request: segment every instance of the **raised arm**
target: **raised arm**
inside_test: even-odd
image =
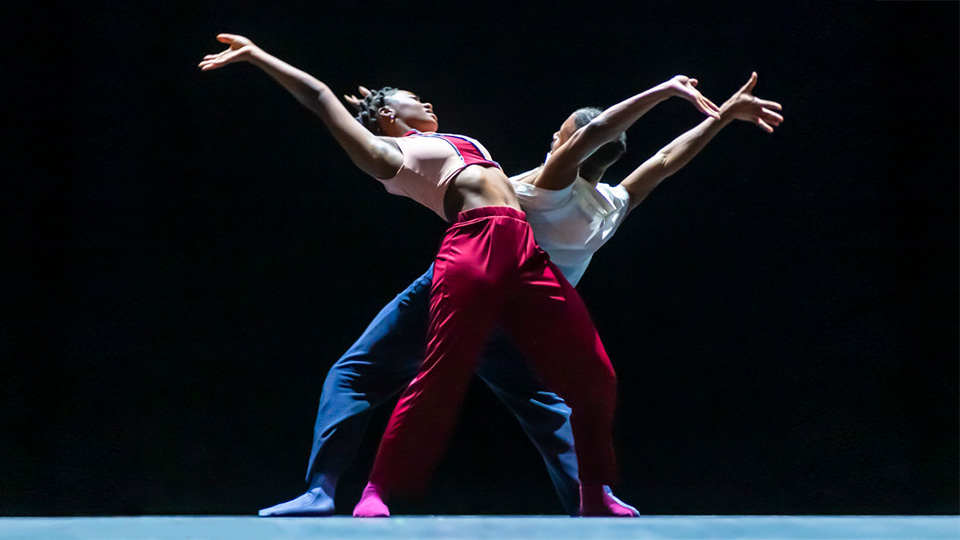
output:
[[[634,208],[641,202],[665,179],[680,170],[695,157],[720,130],[734,120],[750,121],[769,133],[773,133],[773,126],[779,126],[784,118],[775,111],[783,110],[779,103],[759,99],[752,95],[752,91],[757,81],[757,75],[754,71],[746,84],[725,102],[720,108],[720,119],[708,118],[696,127],[685,133],[660,150],[620,183],[630,195],[630,210]]]
[[[581,163],[600,147],[618,136],[658,103],[674,96],[682,97],[690,101],[702,112],[712,117],[718,117],[718,107],[696,90],[697,80],[682,75],[678,75],[667,81],[609,108],[595,118],[588,124],[577,130],[557,151],[552,154],[534,185],[545,189],[556,190],[565,188],[575,180]]]
[[[359,168],[375,178],[392,178],[402,165],[403,156],[395,145],[378,137],[362,126],[336,97],[327,85],[308,74],[267,53],[246,37],[229,34],[218,34],[217,40],[230,46],[224,52],[205,56],[198,66],[205,71],[222,67],[234,62],[248,62],[260,68],[285,88],[301,103],[319,116],[340,145]]]

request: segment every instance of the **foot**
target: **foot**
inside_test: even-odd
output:
[[[260,510],[258,514],[261,517],[286,517],[307,516],[316,517],[334,515],[334,500],[320,487],[316,487],[294,499],[271,507]]]
[[[353,513],[353,517],[363,518],[372,517],[390,517],[389,509],[384,501],[385,495],[379,488],[372,484],[368,483],[364,490],[358,503],[355,507]]]
[[[605,485],[604,488],[605,494],[615,503],[619,505],[624,508],[628,509],[634,515],[631,517],[639,517],[640,515],[639,511],[634,507],[624,502],[613,494],[612,489],[608,486]]]
[[[639,517],[639,512],[634,508],[624,503],[614,496],[607,486],[597,486],[589,489],[581,487],[581,500],[580,515],[584,517]]]

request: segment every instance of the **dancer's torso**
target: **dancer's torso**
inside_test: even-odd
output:
[[[455,221],[459,212],[487,206],[507,206],[520,210],[513,188],[497,163],[493,162],[489,153],[478,141],[460,135],[411,132],[401,138],[388,138],[404,155],[403,167],[392,179],[381,180],[388,192],[409,197],[429,208],[448,221]]]

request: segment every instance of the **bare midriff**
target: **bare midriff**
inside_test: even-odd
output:
[[[444,196],[444,211],[449,222],[455,222],[459,212],[489,206],[507,206],[520,211],[519,202],[512,186],[503,171],[496,167],[477,165],[469,165],[460,171],[452,180]]]

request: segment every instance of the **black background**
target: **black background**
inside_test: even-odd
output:
[[[510,174],[538,166],[554,130],[577,106],[607,106],[679,73],[699,78],[702,92],[719,104],[758,70],[757,95],[782,102],[786,120],[773,136],[743,122],[729,126],[690,165],[655,191],[599,254],[579,286],[619,373],[618,443],[622,474],[617,492],[647,514],[922,514],[958,512],[958,189],[958,2],[748,3],[585,2],[581,4],[306,2],[244,2],[78,3],[56,8],[26,2],[4,8],[2,78],[2,326],[0,330],[0,515],[248,514],[301,493],[320,385],[327,370],[384,303],[427,268],[445,225],[410,200],[394,197],[353,167],[319,122],[264,74],[246,64],[202,74],[196,66],[204,54],[220,51],[217,32],[241,33],[344,94],[359,85],[409,87],[434,104],[444,130],[478,137]],[[395,505],[399,513],[561,513],[544,468],[513,419],[483,385],[472,385],[458,428],[427,496]],[[675,99],[660,105],[629,130],[629,152],[606,178],[612,183],[702,118],[688,103]],[[341,482],[337,509],[349,513],[365,479],[389,406],[378,412],[354,466]]]

